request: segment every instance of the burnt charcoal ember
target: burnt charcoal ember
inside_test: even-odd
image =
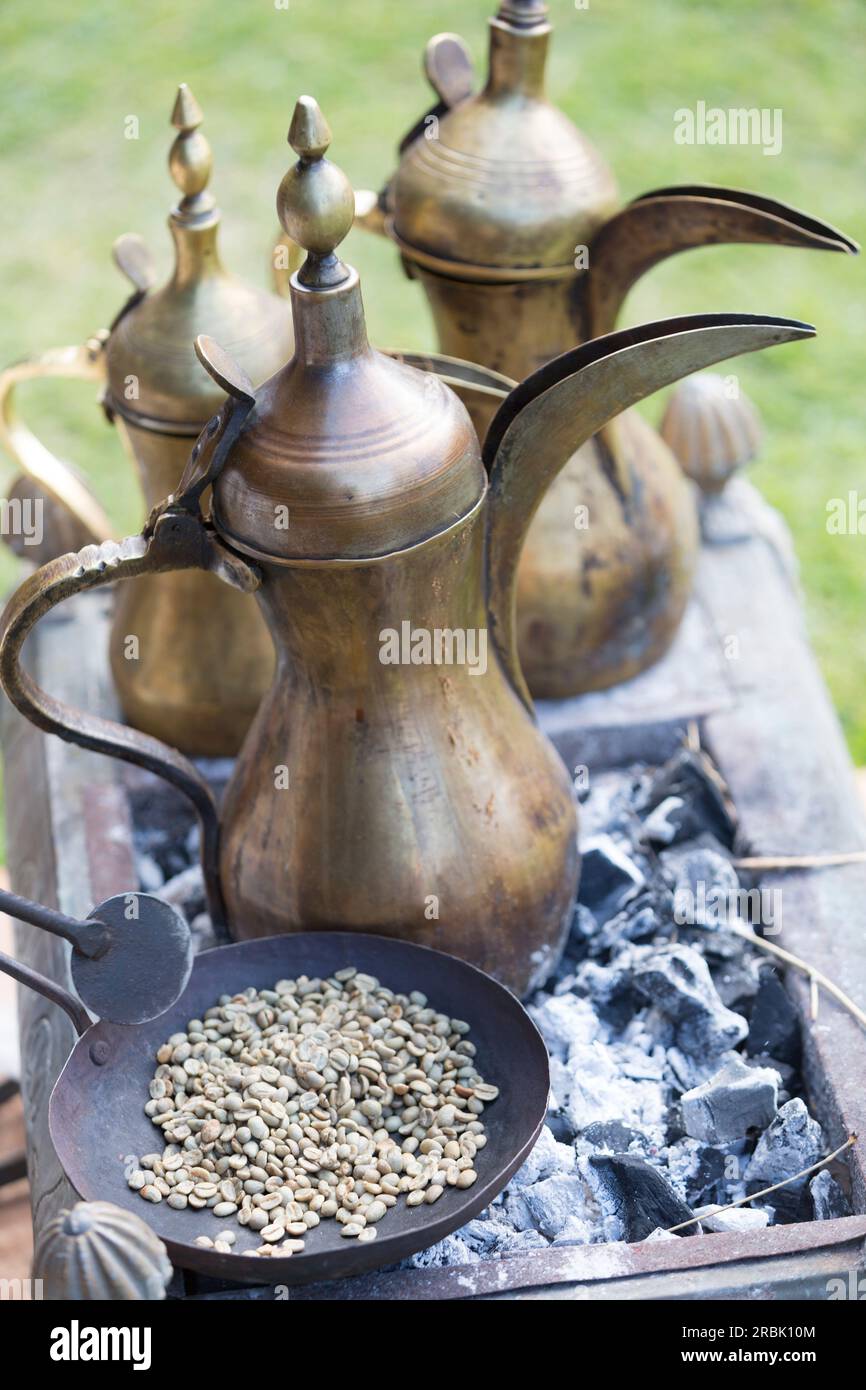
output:
[[[685,803],[683,797],[671,796],[666,798],[643,819],[642,826],[643,838],[648,844],[656,846],[673,844],[681,833],[681,826],[685,813]]]
[[[642,1241],[659,1227],[665,1229],[691,1219],[694,1213],[676,1194],[658,1169],[636,1155],[621,1154],[592,1156],[589,1161],[608,1200],[612,1202],[623,1226],[623,1239],[629,1242]],[[696,1234],[699,1228],[691,1225],[682,1234]]]
[[[535,1145],[522,1166],[511,1180],[511,1187],[518,1190],[531,1186],[552,1175],[573,1172],[575,1164],[575,1153],[570,1144],[558,1142],[549,1127],[544,1126]]]
[[[685,1130],[689,1136],[711,1144],[724,1143],[743,1137],[752,1129],[765,1130],[776,1114],[779,1083],[779,1075],[768,1069],[749,1067],[735,1054],[706,1082],[682,1095],[680,1102]]]
[[[737,951],[718,959],[710,950],[705,951],[713,981],[722,1003],[750,1020],[760,981],[760,962],[756,959],[754,951],[743,946]],[[715,944],[715,935],[707,942]]]
[[[201,913],[191,919],[189,924],[194,943],[194,948],[196,952],[209,949],[221,944],[227,943],[219,941],[208,913]]]
[[[596,959],[616,950],[621,944],[661,941],[670,937],[674,930],[673,907],[673,896],[665,890],[660,891],[654,886],[649,890],[642,892],[622,909],[596,930],[587,947],[588,956]]]
[[[590,790],[584,795],[579,795],[581,838],[587,838],[598,832],[613,834],[629,842],[636,841],[640,834],[640,824],[636,808],[645,801],[648,776],[645,766],[637,765],[625,771],[619,770],[593,774]]]
[[[146,893],[158,893],[165,882],[165,876],[159,864],[150,854],[138,853],[135,858],[140,890]]]
[[[593,914],[584,904],[576,902],[570,931],[562,957],[553,975],[547,983],[547,988],[560,992],[570,987],[573,972],[577,965],[586,958],[590,948],[597,934],[598,925]]]
[[[435,1268],[456,1264],[460,1265],[478,1262],[483,1257],[462,1238],[462,1233],[449,1235],[432,1246],[409,1257],[400,1267],[405,1268]]]
[[[705,960],[694,948],[679,944],[661,948],[637,962],[634,972],[634,982],[639,991],[675,1024],[677,1048],[688,1055],[696,1055],[705,1059],[733,1047],[746,1036],[748,1025],[744,1018],[725,1008],[714,986]]]
[[[812,1208],[812,1215],[815,1220],[831,1220],[852,1215],[851,1203],[841,1186],[826,1167],[813,1177],[808,1185]]]
[[[719,1211],[716,1206],[711,1205],[696,1209],[695,1214],[701,1216],[701,1225],[706,1232],[715,1233],[744,1233],[764,1228],[769,1224],[769,1213],[764,1209],[742,1206]]]
[[[609,966],[590,961],[583,962],[575,972],[574,987],[575,993],[591,1003],[598,1017],[615,1030],[624,1029],[644,1003],[634,986],[632,966],[625,952],[622,957]]]
[[[619,1119],[625,1124],[662,1138],[666,1106],[666,1088],[661,1079],[663,1060],[658,1063],[640,1051],[641,1071],[632,1065],[638,1060],[638,1049],[621,1043],[608,1044],[598,1039],[573,1049],[569,1055],[567,1089],[563,1098],[565,1111],[577,1133],[582,1133],[589,1124]]]
[[[524,1193],[525,1201],[535,1229],[550,1240],[555,1240],[564,1234],[569,1239],[584,1237],[581,1243],[586,1243],[590,1238],[592,1223],[587,1209],[593,1204],[584,1179],[578,1174],[555,1174],[526,1189]]]
[[[673,893],[673,911],[677,924],[702,927],[717,928],[736,913],[740,884],[735,868],[709,835],[663,852],[659,858],[663,874]]]
[[[769,1055],[761,1053],[754,1056],[744,1055],[743,1059],[747,1066],[766,1067],[777,1072],[780,1078],[779,1105],[783,1104],[801,1089],[799,1074],[798,1070],[789,1064]]]
[[[744,1174],[747,1193],[752,1194],[764,1188],[788,1179],[819,1161],[825,1152],[825,1141],[821,1126],[810,1117],[802,1099],[796,1098],[786,1103],[760,1138]],[[802,1200],[808,1179],[800,1178],[768,1196],[762,1201],[775,1210],[780,1220],[787,1221],[798,1220],[802,1207]]]
[[[649,778],[642,796],[638,795],[637,812],[643,819],[667,802],[663,821],[672,826],[675,833],[671,843],[690,839],[707,831],[728,847],[733,845],[736,829],[736,822],[731,805],[719,776],[706,754],[683,747]],[[671,805],[672,800],[679,800],[680,806]]]
[[[578,901],[590,909],[599,923],[604,923],[617,913],[647,882],[643,871],[623,845],[609,834],[601,833],[582,840],[582,862]]]
[[[206,910],[206,902],[203,873],[200,866],[197,862],[186,869],[163,885],[160,895],[164,900],[183,910],[190,920]]]
[[[557,1142],[571,1144],[576,1136],[576,1132],[572,1123],[562,1107],[557,1104],[556,1108],[549,1110],[547,1118],[547,1125]]]
[[[749,1055],[768,1054],[798,1070],[800,1064],[802,1048],[800,1018],[794,1003],[782,984],[776,972],[771,968],[763,968],[752,1011],[746,1048]]]
[[[460,1238],[473,1250],[483,1258],[488,1258],[498,1251],[502,1243],[517,1234],[512,1227],[500,1220],[488,1210],[488,1212],[466,1224],[459,1232]]]
[[[548,1242],[541,1233],[531,1229],[513,1233],[504,1239],[497,1248],[495,1254],[499,1257],[506,1257],[534,1250],[548,1248]]]
[[[704,1146],[699,1151],[697,1169],[693,1176],[686,1180],[686,1200],[693,1209],[704,1204],[723,1202],[727,1180],[727,1156],[723,1150],[714,1147]]]
[[[528,1010],[543,1038],[551,1056],[563,1059],[567,1057],[571,1048],[592,1040],[599,1032],[599,1020],[592,1006],[588,1001],[573,994],[555,996],[543,996],[538,1003],[530,1005]]]
[[[633,1143],[645,1150],[648,1144],[647,1136],[639,1130],[625,1125],[619,1119],[605,1122],[594,1122],[588,1125],[580,1132],[579,1140],[611,1153],[628,1153]]]

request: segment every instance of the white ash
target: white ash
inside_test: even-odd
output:
[[[566,951],[553,976],[527,1003],[550,1052],[552,1081],[547,1124],[527,1161],[490,1208],[459,1231],[405,1262],[414,1267],[464,1264],[562,1244],[595,1244],[619,1239],[642,1218],[624,1204],[615,1170],[600,1171],[595,1160],[626,1155],[633,1167],[619,1170],[640,1178],[647,1164],[662,1181],[673,1210],[705,1211],[707,1222],[671,1237],[647,1206],[644,1239],[700,1238],[701,1229],[747,1230],[780,1221],[827,1218],[850,1209],[843,1189],[829,1178],[798,1183],[787,1196],[719,1214],[720,1208],[817,1160],[832,1147],[805,1105],[801,1079],[789,1053],[777,1057],[768,1050],[766,1009],[782,991],[762,990],[761,1038],[749,1036],[749,1018],[767,968],[763,956],[727,931],[705,904],[735,900],[739,884],[732,862],[737,827],[705,756],[684,749],[660,769],[639,766],[596,775],[581,811],[581,841],[592,849],[592,873],[584,878]],[[167,890],[200,932],[208,927],[200,878],[189,872],[196,859],[196,830],[182,799],[154,779],[138,773],[135,837],[140,870],[150,892]],[[733,1075],[748,1101],[748,1114],[762,1122],[770,1116],[768,1071],[782,1078],[778,1112],[762,1131],[742,1126],[723,1077]],[[228,777],[231,764],[201,764],[219,793]],[[700,1120],[687,1097],[683,1118],[682,1095],[699,1089]],[[694,902],[693,916],[683,922],[682,902]],[[754,1083],[744,1074],[746,1061],[755,1068]],[[782,1036],[788,1020],[780,1018],[776,1036]]]

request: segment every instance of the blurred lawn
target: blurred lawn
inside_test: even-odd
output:
[[[163,221],[174,198],[165,163],[172,134],[168,122],[177,81],[189,81],[204,110],[215,157],[214,188],[225,214],[223,250],[231,268],[265,282],[276,187],[291,157],[284,139],[296,95],[307,90],[318,98],[334,130],[333,154],[358,186],[378,186],[393,166],[394,143],[431,100],[419,68],[423,44],[433,31],[460,30],[483,65],[490,0],[330,0],[290,0],[286,10],[267,0],[125,0],[5,0],[0,15],[0,49],[3,53],[0,237],[3,273],[0,362],[81,337],[110,320],[127,292],[108,255],[115,236],[130,229],[143,233],[167,269],[170,245]],[[617,172],[624,198],[673,182],[711,182],[751,188],[796,204],[865,241],[866,38],[863,0],[727,0],[723,5],[685,0],[593,0],[588,10],[552,0],[555,33],[549,77],[550,94],[601,147]],[[800,251],[736,247],[695,252],[661,266],[633,293],[626,307],[628,322],[686,312],[732,309],[786,314],[816,323],[818,340],[743,359],[736,370],[765,417],[768,440],[753,479],[789,519],[802,563],[812,636],[857,761],[866,763],[866,537],[830,537],[825,527],[827,499],[864,486],[864,261]],[[51,443],[84,464],[120,529],[138,528],[139,500],[116,441],[93,405],[90,386],[42,383],[29,388]],[[434,346],[420,291],[403,279],[391,247],[355,232],[345,248],[362,273],[373,341],[410,347]],[[701,100],[714,106],[782,107],[785,143],[778,158],[751,147],[680,147],[673,143],[673,111]],[[139,117],[140,139],[124,139],[125,118]],[[0,577],[7,587],[15,566],[4,557]]]

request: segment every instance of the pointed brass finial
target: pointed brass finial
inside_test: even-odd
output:
[[[174,182],[184,195],[173,214],[179,222],[196,222],[215,208],[213,195],[206,191],[212,170],[213,158],[209,142],[198,129],[203,120],[202,111],[187,84],[183,83],[179,86],[170,122],[178,131],[169,154],[169,169]]]
[[[354,215],[354,194],[347,177],[337,166],[323,157],[331,142],[331,131],[315,99],[309,96],[301,96],[296,104],[287,140],[298,155],[298,162],[283,177],[277,196],[277,211],[284,232],[309,253],[298,274],[299,283],[310,288],[327,289],[342,283],[350,272],[334,252],[351,228]]]

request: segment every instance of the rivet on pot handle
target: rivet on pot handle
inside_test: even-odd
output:
[[[109,541],[54,559],[26,579],[12,596],[0,621],[0,682],[14,706],[36,726],[87,749],[117,757],[150,770],[180,789],[194,805],[201,828],[201,858],[209,911],[216,930],[225,928],[225,913],[218,870],[219,820],[213,793],[193,763],[167,744],[119,723],[74,709],[49,695],[22,668],[20,657],[26,637],[39,620],[68,597],[120,579],[132,579],[141,574],[196,568],[208,570],[243,592],[255,592],[262,579],[257,570],[226,547],[200,513],[200,496],[214,482],[254,402],[250,385],[238,372],[223,377],[230,394],[220,413],[207,424],[193,450],[178,491],[154,509],[142,533],[119,542]],[[218,350],[212,344],[212,356],[219,365]]]
[[[18,415],[15,408],[15,389],[23,382],[36,379],[65,378],[93,381],[101,384],[104,378],[104,345],[107,334],[101,331],[81,345],[55,348],[13,364],[0,373],[0,441],[15,464],[47,495],[72,517],[80,531],[80,544],[102,541],[110,537],[112,528],[108,517],[89,489],[72,468],[54,455]]]

